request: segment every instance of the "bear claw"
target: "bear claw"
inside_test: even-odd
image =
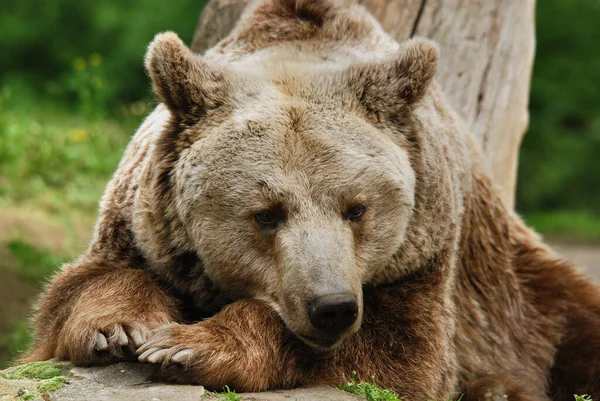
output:
[[[183,363],[187,362],[190,358],[192,354],[192,350],[187,349],[185,350],[181,350],[174,354],[171,358],[172,361],[178,363]]]
[[[165,358],[169,357],[168,356],[169,350],[167,349],[161,349],[152,353],[147,357],[147,361],[150,363],[161,363],[165,361]]]
[[[151,348],[144,349],[140,348],[136,353],[140,356],[138,356],[138,360],[141,362],[148,362],[148,358],[153,354],[156,352],[160,351],[162,349],[153,347]]]
[[[108,349],[108,342],[106,338],[102,333],[98,332],[97,335],[96,345],[95,349],[98,351],[104,351]]]
[[[120,325],[116,325],[110,332],[112,334],[108,335],[105,331],[98,331],[96,334],[96,338],[95,351],[106,351],[110,349],[110,345],[114,344],[120,347],[126,347],[131,343],[136,347],[138,347],[145,343],[148,336],[147,333],[149,331],[141,327],[133,326],[129,328],[128,327],[124,328]]]
[[[494,389],[489,389],[485,394],[484,396],[486,401],[505,401],[508,397],[503,391],[497,388],[492,388]]]
[[[189,327],[178,325],[167,325],[160,329],[154,331],[153,336],[136,350],[139,362],[158,363],[173,363],[184,364],[190,361],[195,351],[182,344],[178,344],[172,340],[172,331],[181,328],[189,328]]]
[[[193,352],[192,350],[188,349],[174,351],[173,348],[163,348],[149,347],[145,346],[137,350],[138,358],[139,362],[156,363],[165,363],[172,362],[181,364],[187,362],[190,358]]]

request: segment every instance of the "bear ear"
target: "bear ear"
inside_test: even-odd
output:
[[[275,13],[285,18],[292,18],[313,23],[318,26],[321,26],[325,20],[332,18],[335,10],[340,7],[332,0],[275,0],[273,3]]]
[[[178,118],[198,118],[205,114],[207,110],[216,108],[223,104],[226,98],[225,93],[226,78],[224,73],[209,65],[198,55],[193,54],[177,35],[172,32],[166,32],[157,35],[148,48],[145,58],[145,67],[152,81],[153,91],[160,99]]]
[[[437,70],[439,54],[439,48],[437,44],[430,40],[422,38],[415,38],[407,41],[403,44],[399,58],[395,61],[394,65],[397,81],[398,88],[402,97],[411,104],[420,100],[427,90]]]
[[[396,108],[400,106],[412,105],[422,99],[428,88],[437,70],[438,55],[439,51],[437,44],[428,39],[411,39],[403,43],[397,57],[391,61],[356,67],[363,70],[354,72],[362,77],[361,102],[369,109],[383,111],[389,107]]]

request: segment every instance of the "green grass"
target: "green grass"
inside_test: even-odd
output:
[[[364,396],[367,401],[398,401],[403,400],[403,397],[389,390],[380,388],[375,384],[374,375],[372,378],[373,382],[372,383],[357,381],[356,376],[356,372],[352,372],[351,378],[348,382],[335,386],[339,389],[360,396]]]
[[[30,245],[20,241],[15,240],[8,243],[6,247],[10,253],[13,262],[19,277],[32,288],[36,289],[53,273],[64,263],[71,258],[64,256],[58,256],[46,249],[38,249]],[[8,357],[4,360],[0,360],[0,368],[10,366],[28,347],[31,342],[31,332],[26,320],[22,318],[18,319],[11,319],[9,318],[5,324],[8,330],[4,332],[0,332],[0,350],[8,350]]]
[[[5,360],[0,360],[0,369],[3,369],[13,365],[18,360],[19,356],[27,350],[32,341],[32,337],[30,328],[26,319],[15,319],[8,322],[8,331],[4,333],[0,333],[0,349],[9,350],[9,357]]]
[[[20,274],[25,278],[35,283],[40,283],[53,273],[64,263],[68,261],[71,257],[63,256],[58,256],[48,250],[42,249],[38,249],[30,245],[20,241],[11,241],[7,246],[15,261]]]
[[[17,394],[16,398],[13,400],[18,401],[25,401],[34,399],[38,397],[40,395],[35,392],[32,392],[26,389],[21,389]]]
[[[368,401],[399,401],[404,400],[405,397],[399,395],[390,390],[378,387],[375,382],[375,376],[372,376],[372,383],[360,381],[357,381],[357,377],[356,372],[353,371],[350,379],[348,382],[334,386],[339,389],[359,396],[363,396]],[[574,395],[575,401],[593,401],[589,395]],[[449,395],[444,401],[461,401],[463,397],[462,393],[458,398]],[[238,401],[235,398],[227,401]]]
[[[575,242],[600,243],[600,215],[596,215],[589,212],[581,211],[558,211],[554,212],[533,213],[523,216],[527,224],[531,226],[546,237],[552,239],[565,240]]]
[[[124,149],[143,116],[124,115],[117,121],[100,117],[78,115],[65,108],[43,100],[36,104],[30,100],[16,99],[13,90],[5,88],[0,91],[0,184],[0,207],[5,203],[19,204],[23,203],[64,215],[71,215],[74,210],[94,212],[107,181],[114,171]]]
[[[242,397],[236,394],[236,392],[232,390],[227,386],[225,386],[224,391],[219,393],[217,393],[221,396],[220,400],[225,401],[241,401]]]

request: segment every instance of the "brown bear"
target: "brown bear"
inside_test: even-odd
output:
[[[25,360],[68,359],[81,366],[130,359],[159,364],[162,378],[218,388],[228,385],[240,391],[341,383],[355,370],[359,379],[375,378],[377,383],[411,399],[438,399],[464,393],[467,400],[570,400],[575,392],[600,398],[600,289],[545,245],[512,211],[505,209],[485,171],[477,146],[432,79],[437,65],[437,45],[420,38],[398,45],[362,7],[330,1],[262,0],[251,5],[230,35],[203,56],[193,54],[173,32],[158,35],[147,51],[146,66],[161,104],[144,122],[130,144],[104,196],[93,240],[85,255],[56,274],[42,294],[34,317],[35,341]]]

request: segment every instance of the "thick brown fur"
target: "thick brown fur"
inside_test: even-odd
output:
[[[34,317],[35,342],[25,360],[69,359],[80,365],[100,364],[138,356],[141,361],[160,364],[160,377],[168,380],[253,391],[306,385],[342,383],[356,370],[359,379],[371,380],[411,399],[439,399],[464,393],[467,400],[571,400],[574,393],[600,398],[600,289],[569,263],[560,258],[501,201],[485,171],[478,148],[433,79],[437,62],[437,45],[419,38],[397,45],[364,9],[330,0],[260,0],[251,5],[231,34],[203,56],[195,55],[172,33],[158,35],[147,51],[146,66],[161,104],[144,122],[132,140],[103,199],[94,239],[85,255],[57,273],[40,298]],[[319,332],[308,319],[307,305],[317,296],[345,292],[358,300],[357,321],[336,336]],[[283,216],[277,226],[261,227],[254,216],[265,209]],[[359,219],[348,219],[348,210],[357,205],[365,212]]]

